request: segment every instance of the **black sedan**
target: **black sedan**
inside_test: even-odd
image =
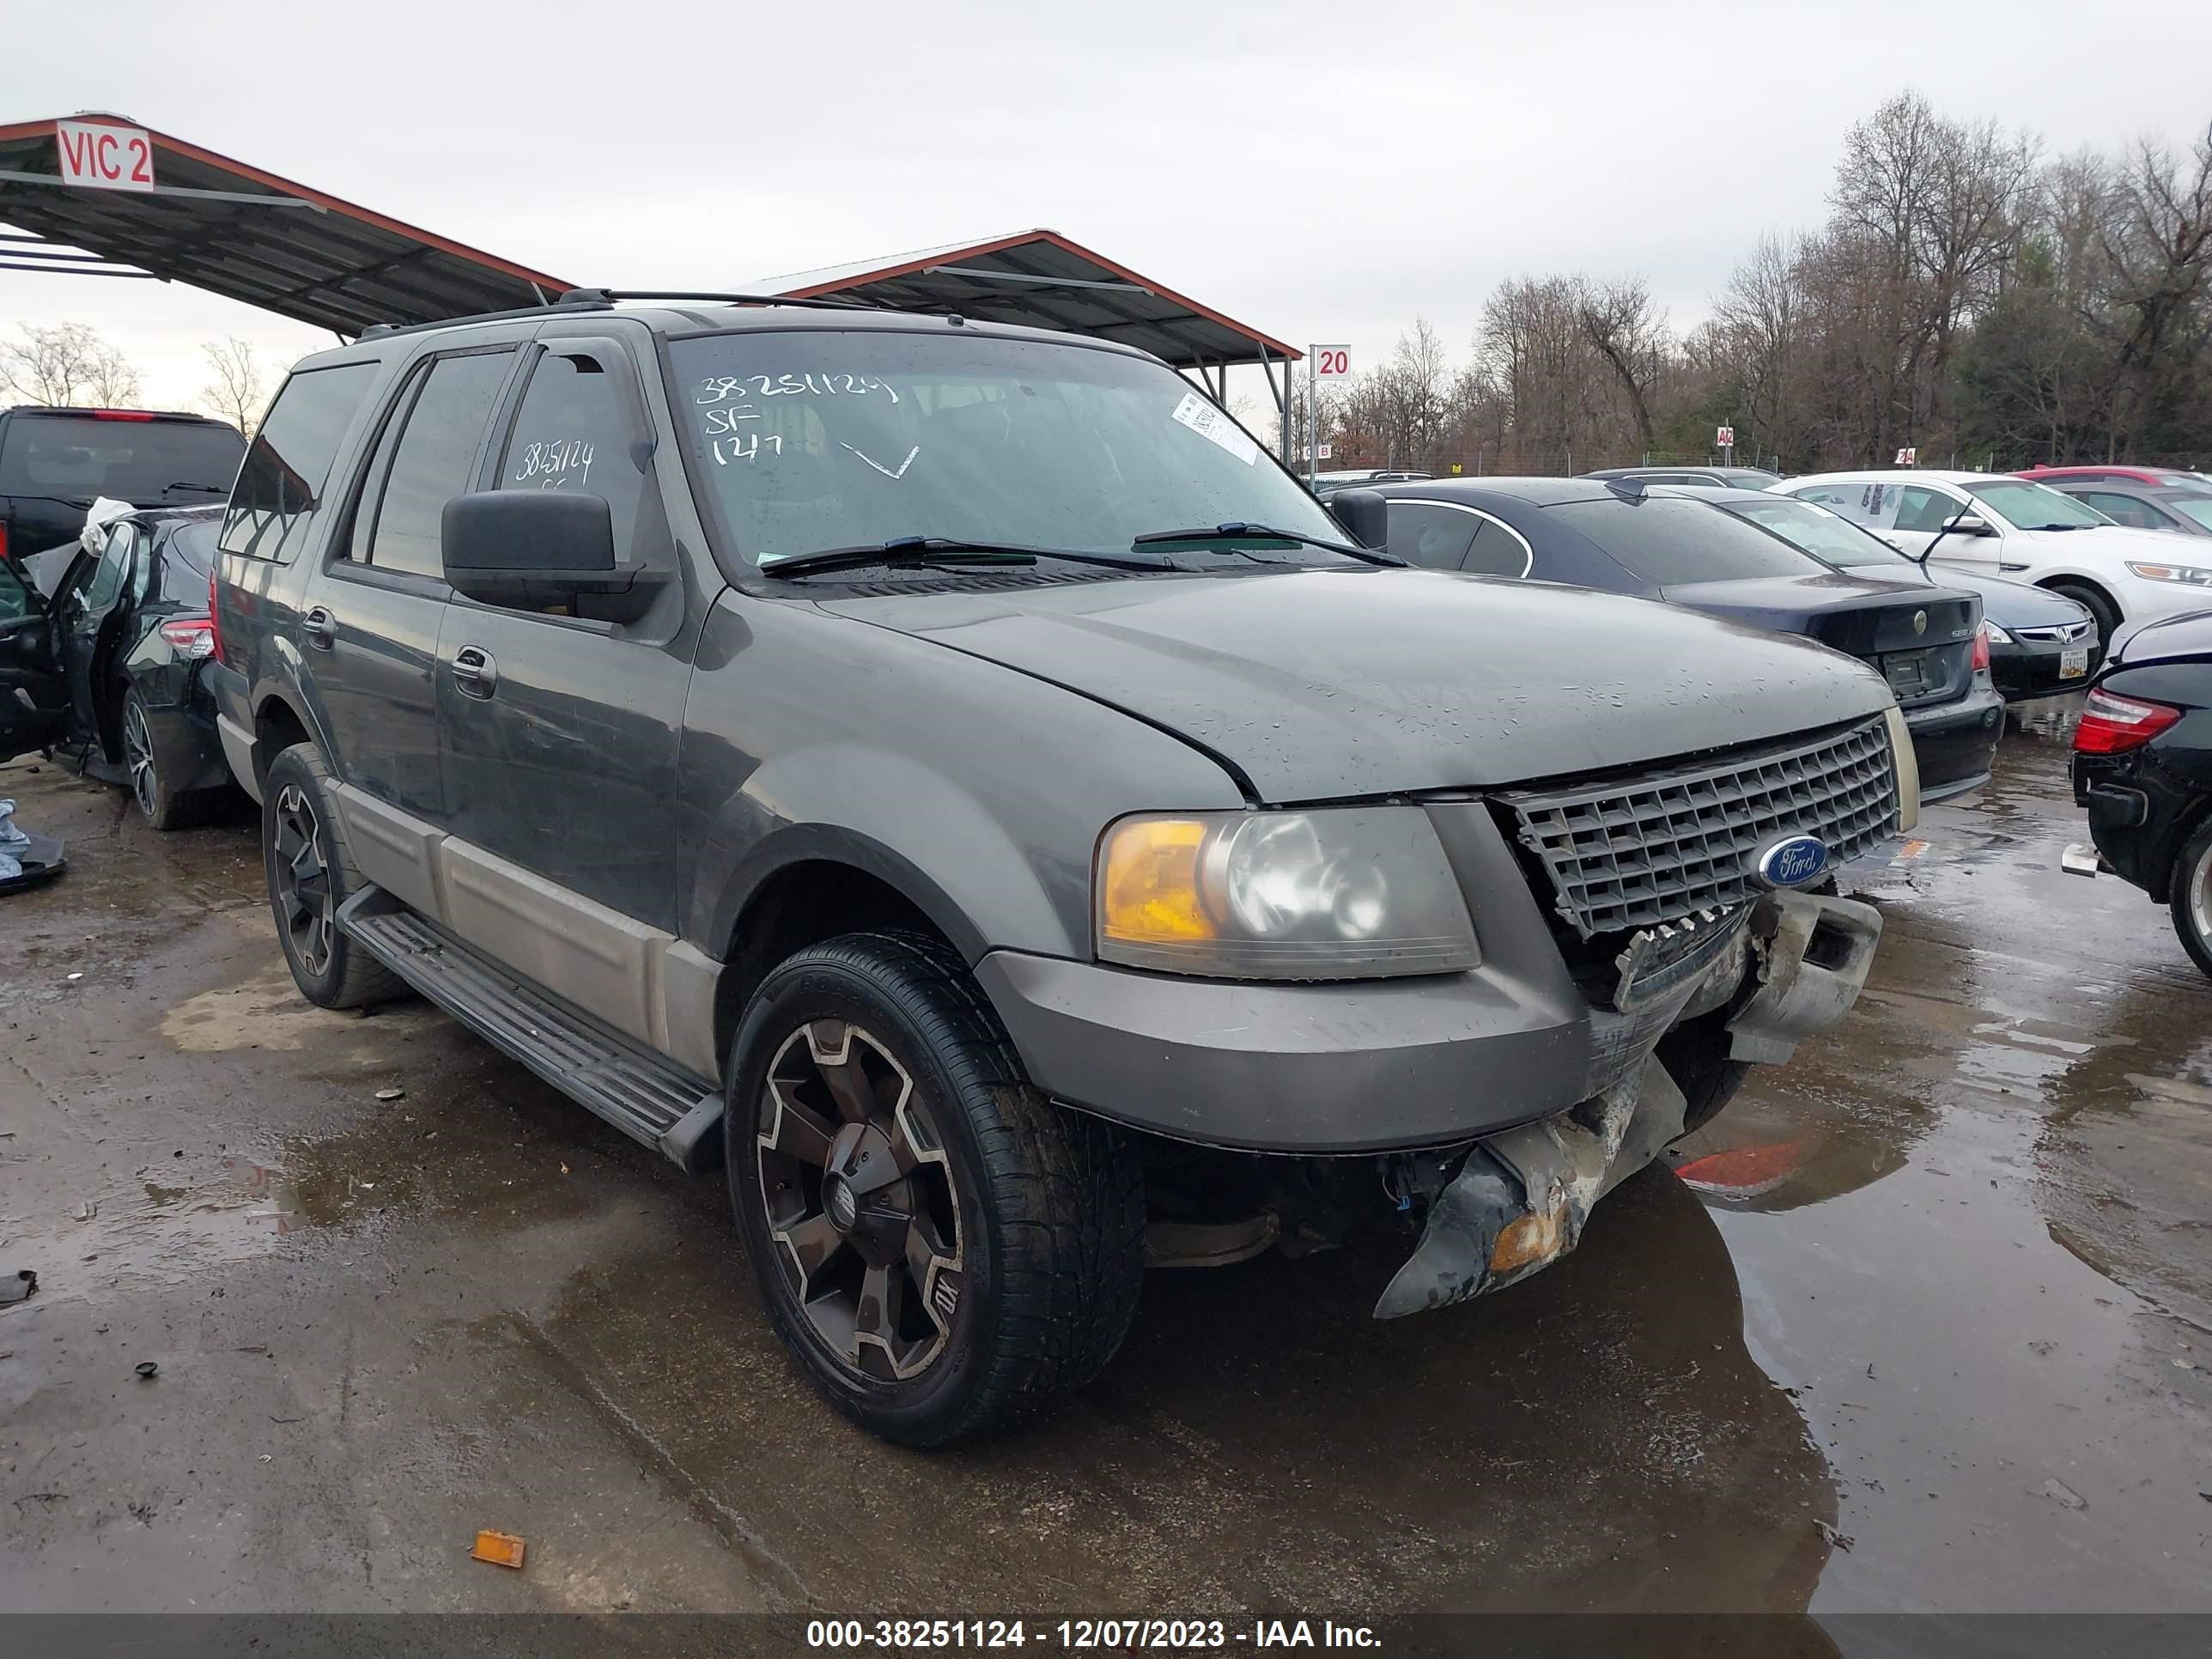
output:
[[[201,671],[216,647],[207,599],[221,507],[185,510],[149,509],[112,521],[94,549],[79,549],[50,599],[42,598],[19,562],[0,562],[0,760],[50,747],[90,774],[129,787],[146,819],[157,829],[178,828],[232,780],[215,730],[213,703]]]
[[[1945,568],[1941,586],[1974,592],[1981,598],[1991,645],[1991,672],[1994,684],[2008,701],[2046,696],[2085,687],[2101,660],[2102,648],[2094,617],[2075,601],[2037,586],[1954,568]],[[1781,537],[1818,561],[1850,574],[1881,580],[1937,585],[1923,563],[1821,506],[1793,497],[1744,490],[1703,491],[1715,504]]]
[[[2199,969],[2212,976],[2212,611],[2156,622],[2132,635],[2092,687],[2075,730],[2072,775],[2076,803],[2087,808],[2094,850],[2069,848],[2063,864],[2069,872],[2091,876],[2106,867],[2170,907],[2177,933]]]
[[[1487,477],[1400,484],[1339,494],[1329,504],[1352,534],[1417,565],[1498,576],[1530,578],[1661,599],[1747,624],[1804,635],[1867,661],[1887,678],[1912,733],[1925,802],[1972,790],[1987,781],[2002,725],[2002,699],[1991,683],[1979,598],[1962,589],[1847,574],[1813,560],[1778,537],[1722,511],[1698,491],[1647,486],[1640,481]]]

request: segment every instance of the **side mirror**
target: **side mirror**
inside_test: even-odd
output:
[[[1347,489],[1331,494],[1323,505],[1355,544],[1379,550],[1387,546],[1388,498],[1373,489]]]
[[[471,493],[447,501],[441,514],[441,556],[445,579],[458,593],[488,605],[524,611],[568,606],[600,619],[627,623],[641,618],[665,579],[664,574],[617,566],[610,507],[603,497],[588,493],[548,490],[507,490]]]
[[[1953,522],[1953,528],[1955,533],[1973,536],[1990,536],[1996,532],[1983,516],[1969,512],[1960,514]]]

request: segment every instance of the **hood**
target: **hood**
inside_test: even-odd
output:
[[[1983,600],[1984,615],[1989,620],[2008,629],[2051,627],[2090,620],[2089,613],[2075,601],[2029,583],[1947,566],[1938,560],[1931,571],[1931,578],[1939,576],[1942,586],[1978,594]]]
[[[1596,771],[1775,738],[1875,714],[1892,701],[1878,676],[1804,641],[1713,620],[1657,603],[1559,586],[1403,569],[1365,568],[1163,576],[986,591],[882,594],[830,601],[825,610],[933,641],[1090,696],[1185,738],[1239,772],[1262,802],[1290,803],[1443,788],[1491,787]]]
[[[2185,562],[2189,539],[2174,532],[2113,524],[2062,531],[2013,531],[2012,537],[2024,537],[2045,559],[2060,560],[2080,557],[2082,550],[2094,549],[2103,554],[2155,562]],[[1936,562],[1941,563],[1944,549],[1938,548]]]
[[[1670,603],[1788,633],[1802,634],[1855,656],[1952,643],[1970,638],[1978,620],[1976,596],[1957,588],[1925,585],[1916,580],[1895,581],[1832,572],[1825,574],[1672,584],[1663,591]]]
[[[2212,658],[2212,609],[2170,617],[2145,625],[2130,635],[2115,659],[2116,665],[2136,665],[2149,661],[2200,657]]]

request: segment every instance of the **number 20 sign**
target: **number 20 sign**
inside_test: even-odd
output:
[[[1319,378],[1348,377],[1351,373],[1349,363],[1349,349],[1347,345],[1316,345],[1311,349],[1314,374]]]

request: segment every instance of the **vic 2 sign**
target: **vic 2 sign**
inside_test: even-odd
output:
[[[99,188],[149,191],[155,189],[154,159],[149,136],[143,129],[96,122],[62,120],[55,124],[62,179],[67,184]]]

